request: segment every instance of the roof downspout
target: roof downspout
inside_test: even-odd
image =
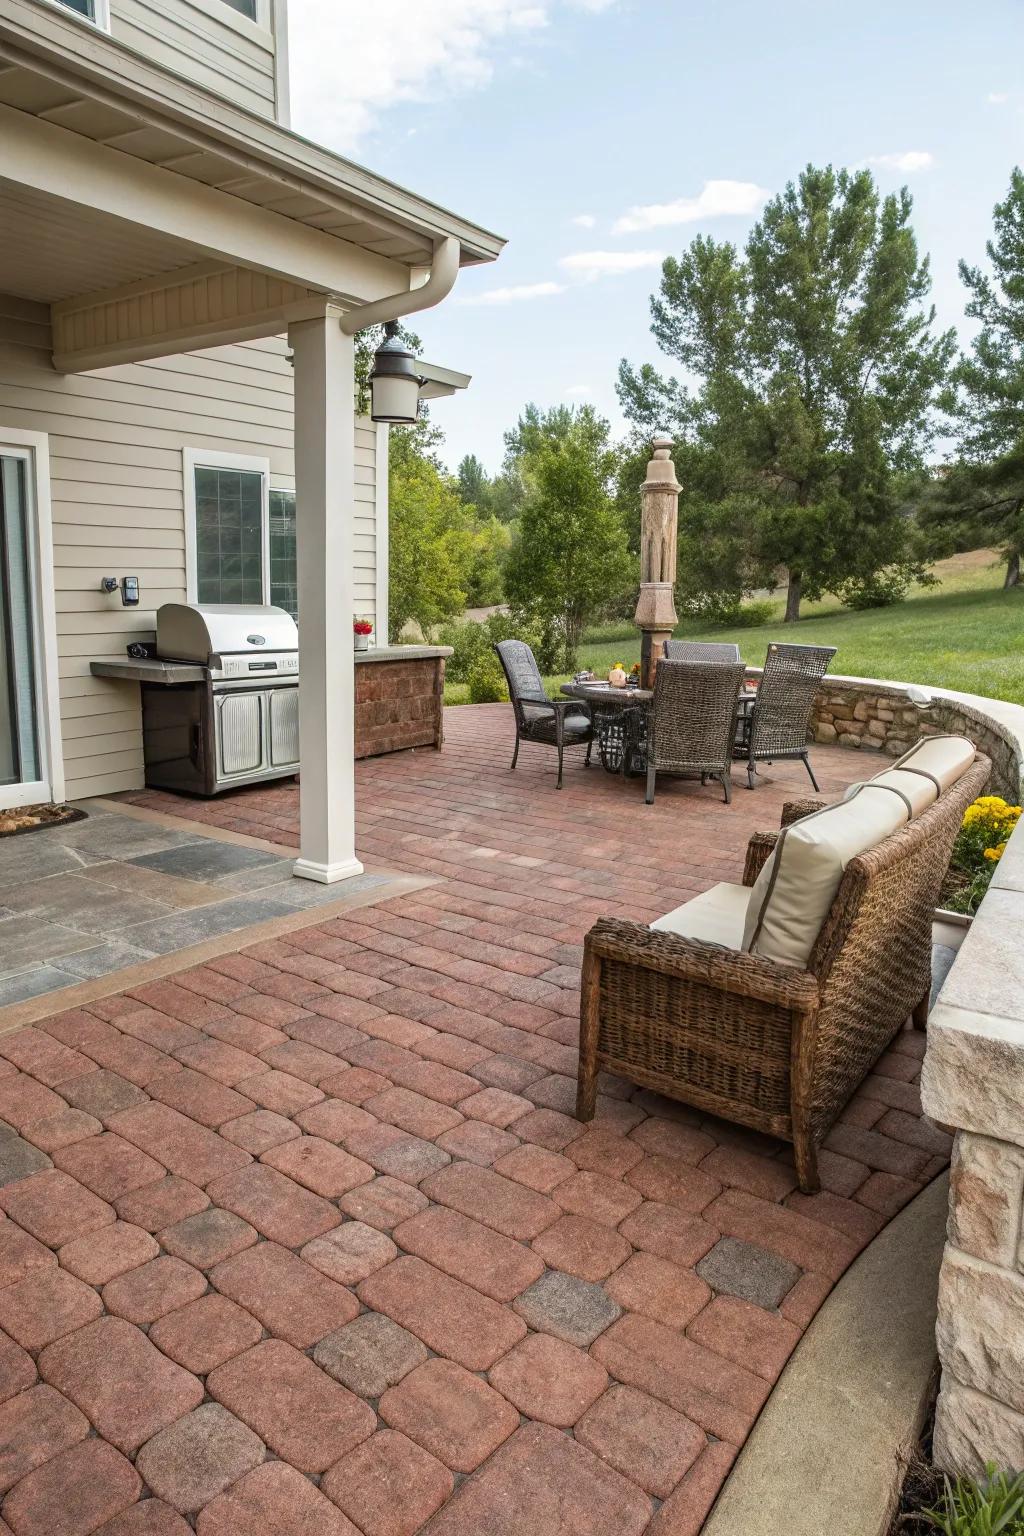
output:
[[[352,335],[371,325],[398,319],[406,315],[422,311],[439,303],[451,292],[459,272],[461,249],[459,240],[453,236],[447,236],[435,244],[433,261],[426,282],[421,285],[346,311],[341,318],[340,325],[345,334]]]

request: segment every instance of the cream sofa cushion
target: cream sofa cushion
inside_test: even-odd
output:
[[[805,967],[817,937],[832,904],[846,865],[852,858],[879,843],[909,819],[905,804],[897,795],[864,785],[849,799],[815,813],[785,828],[751,891],[741,946],[749,952],[783,963]]]
[[[690,939],[694,939],[739,950],[742,946],[744,924],[751,892],[748,887],[722,882],[649,924],[652,930],[668,932]]]
[[[974,744],[961,736],[925,737],[891,767],[865,783],[853,786],[842,802],[815,813],[783,830],[772,855],[765,863],[752,890],[743,935],[743,949],[780,962],[806,966],[848,862],[918,816],[967,771],[977,753]]]

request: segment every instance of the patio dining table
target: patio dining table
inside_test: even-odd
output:
[[[565,695],[585,701],[591,708],[602,766],[610,773],[629,776],[646,772],[647,717],[655,695],[652,690],[631,686],[613,686],[605,680],[562,683],[560,691]],[[738,699],[735,755],[743,755],[751,708],[756,696],[756,688],[743,688]]]

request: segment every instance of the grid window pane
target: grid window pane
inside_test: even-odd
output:
[[[94,0],[57,0],[63,6],[91,20],[95,20],[95,11]]]
[[[225,3],[238,12],[254,20],[257,20],[257,0],[225,0]]]
[[[258,471],[243,471],[202,467],[195,470],[197,581],[198,602],[259,604],[263,603],[263,546],[262,529],[263,477]]]
[[[271,489],[269,501],[270,511],[269,541],[270,545],[270,602],[288,611],[297,622],[298,616],[297,588],[295,492]]]

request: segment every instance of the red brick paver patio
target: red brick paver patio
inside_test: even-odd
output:
[[[609,1077],[591,1127],[573,1119],[580,942],[597,915],[614,912],[646,921],[720,878],[738,878],[748,833],[777,823],[782,800],[806,789],[800,764],[769,769],[762,788],[724,807],[714,789],[668,782],[648,810],[639,788],[574,763],[556,794],[552,754],[528,748],[511,776],[508,710],[494,706],[449,712],[447,748],[362,763],[358,769],[361,856],[380,865],[439,877],[428,889],[302,929],[0,1038],[0,1512],[16,1536],[414,1536],[694,1536],[800,1333],[854,1256],[948,1159],[948,1139],[919,1115],[920,1035],[901,1035],[848,1108],[822,1155],[823,1193],[798,1194],[789,1149]],[[248,791],[209,804],[141,794],[138,803],[277,840],[295,842],[297,791],[290,786]],[[816,752],[824,790],[834,793],[873,765],[855,752]]]

